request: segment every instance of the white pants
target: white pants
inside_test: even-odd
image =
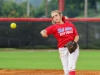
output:
[[[76,62],[79,54],[79,47],[76,48],[78,49],[74,50],[76,51],[71,54],[69,53],[68,48],[66,48],[62,47],[64,48],[59,48],[59,51],[60,57],[63,67],[65,75],[68,75],[69,71],[74,71],[76,66]]]

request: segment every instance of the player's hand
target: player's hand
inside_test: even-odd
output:
[[[43,30],[39,33],[43,36],[41,37],[47,38],[48,36],[46,32],[46,30]]]
[[[77,43],[75,41],[71,41],[67,43],[67,45],[66,43],[64,47],[67,47],[69,52],[72,53],[76,50],[77,46]]]

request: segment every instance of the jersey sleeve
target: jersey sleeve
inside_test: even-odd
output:
[[[55,29],[54,25],[52,25],[48,27],[45,29],[47,31],[47,35],[54,34],[55,30]]]

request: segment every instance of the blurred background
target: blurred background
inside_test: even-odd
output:
[[[34,18],[39,17],[50,17],[50,12],[53,10],[58,9],[59,3],[57,3],[61,0],[0,0],[0,17],[33,17],[31,18],[36,17]],[[64,15],[66,15],[71,18],[72,17],[84,17],[84,16],[85,11],[83,10],[87,9],[87,17],[100,17],[100,0],[80,0],[82,1],[78,0],[77,1],[75,0],[63,0],[60,2],[64,1]],[[61,4],[63,4],[62,2]]]
[[[73,23],[76,27],[78,31],[80,38],[79,42],[80,48],[87,49],[92,49],[90,48],[99,49],[100,47],[100,26],[100,0],[63,0],[0,0],[0,47],[9,48],[28,48],[32,49],[39,48],[57,48],[57,42],[55,38],[51,35],[47,38],[45,39],[40,35],[40,31],[50,25],[51,25],[51,21],[47,19],[50,18],[50,14],[52,10],[56,10],[57,9],[61,10],[63,14],[69,17],[69,19],[72,18],[97,18],[99,19],[97,23],[96,19],[93,20],[93,19],[87,22],[79,21],[73,22]],[[10,25],[11,22],[15,22],[17,24],[17,28],[15,29],[11,29],[9,25]],[[35,19],[37,18],[38,21],[28,21],[34,18]],[[26,18],[25,20],[23,19],[22,21],[22,18]],[[41,17],[42,21],[40,21],[39,17],[40,19]],[[5,19],[6,17],[6,21]]]

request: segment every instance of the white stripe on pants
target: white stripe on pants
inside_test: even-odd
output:
[[[76,66],[76,62],[79,55],[79,47],[76,48],[78,49],[74,50],[76,51],[71,54],[69,53],[68,48],[66,48],[62,47],[64,48],[59,48],[59,51],[60,57],[63,67],[65,75],[68,75],[69,71],[74,71]]]

